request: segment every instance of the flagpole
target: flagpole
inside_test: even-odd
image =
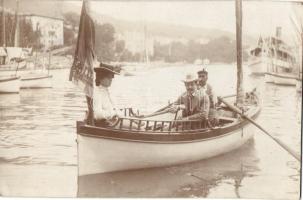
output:
[[[1,1],[2,11],[2,18],[3,32],[3,36],[2,34],[3,38],[3,42],[2,40],[3,44],[3,47],[6,47],[6,32],[5,17],[5,13],[4,4],[4,0]]]
[[[19,46],[19,39],[20,41],[19,34],[20,31],[18,30],[20,29],[19,26],[19,19],[18,15],[19,9],[19,0],[16,0],[16,4],[15,19],[15,24],[16,22],[15,27],[15,33],[14,42],[14,46],[17,47]]]
[[[95,45],[95,33],[93,21],[90,17],[88,11],[89,13],[89,4],[88,0],[82,0],[82,6],[79,27],[77,42],[75,52],[73,64],[70,71],[70,75],[69,80],[77,83],[81,81],[84,85],[84,91],[86,95],[86,99],[88,108],[88,112],[86,122],[90,125],[94,125],[93,97],[94,79],[93,64],[94,66],[95,52],[94,53]]]

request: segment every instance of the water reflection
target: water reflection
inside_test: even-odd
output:
[[[97,174],[82,176],[78,177],[78,196],[81,197],[207,197],[211,189],[216,187],[226,180],[231,180],[235,183],[229,186],[234,188],[235,196],[241,197],[239,189],[243,178],[253,176],[258,170],[258,161],[255,154],[254,140],[251,140],[239,149],[221,156],[197,162],[171,167],[136,170]]]
[[[53,88],[49,89],[27,90],[21,90],[20,94],[0,95],[0,194],[8,196],[76,196],[77,161],[76,134],[75,122],[84,118],[86,108],[85,95],[68,80],[68,70],[52,71],[53,79]],[[239,149],[225,155],[202,161],[179,166],[102,174],[79,177],[78,195],[94,197],[201,197],[217,198],[228,197],[296,199],[299,195],[300,171],[300,165],[285,152],[266,136],[259,132],[255,134],[254,140]],[[186,72],[199,70],[200,66],[170,67],[148,70],[136,76],[129,77],[117,76],[112,86],[112,95],[119,108],[128,107],[138,108],[142,114],[154,111],[167,104],[168,100],[173,101],[184,91],[184,86],[181,80]],[[271,84],[265,84],[262,77],[245,76],[245,85],[251,88],[257,87],[262,99],[263,108],[258,121],[261,125],[296,151],[300,152],[301,130],[301,106],[302,97],[296,92],[294,87],[282,87]],[[235,67],[224,65],[211,65],[209,69],[209,80],[217,94],[222,95],[234,94],[235,88]]]

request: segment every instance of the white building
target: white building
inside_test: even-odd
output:
[[[27,14],[21,16],[26,18],[25,19],[31,22],[34,31],[40,30],[41,35],[40,40],[40,41],[44,46],[46,48],[57,45],[63,45],[64,43],[64,38],[63,19],[52,17],[45,16],[32,14],[26,15]]]
[[[154,40],[150,36],[146,36],[143,32],[135,31],[126,31],[121,34],[116,35],[117,39],[121,39],[125,41],[125,48],[132,52],[133,53],[141,53],[145,51],[147,51],[149,56],[153,56],[154,52]]]

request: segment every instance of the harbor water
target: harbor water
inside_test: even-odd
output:
[[[51,70],[53,77],[53,88],[21,90],[19,94],[0,94],[0,196],[45,197],[183,197],[240,198],[293,199],[299,199],[300,191],[300,163],[291,156],[271,139],[260,131],[256,130],[255,137],[240,148],[226,154],[205,160],[176,166],[89,175],[77,177],[76,121],[84,119],[86,107],[85,97],[81,90],[68,80],[69,70]],[[175,100],[185,89],[182,80],[188,72],[195,72],[202,67],[196,66],[163,66],[157,68],[132,71],[134,76],[116,76],[111,87],[111,94],[118,108],[131,107],[143,114],[152,112]],[[246,73],[244,77],[245,88],[249,90],[256,87],[262,101],[262,111],[257,121],[261,125],[273,135],[281,140],[296,152],[300,154],[301,128],[301,94],[297,93],[295,87],[287,86],[280,86],[264,83],[264,77],[258,77],[250,76]],[[209,81],[218,96],[235,94],[236,78],[236,65],[208,65]]]

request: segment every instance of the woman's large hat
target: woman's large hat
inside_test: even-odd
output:
[[[100,63],[99,67],[95,67],[94,70],[97,74],[99,72],[106,71],[111,72],[115,74],[120,75],[121,67],[119,66],[115,66],[108,64],[107,64],[100,62]]]
[[[195,82],[197,81],[197,79],[196,75],[195,75],[191,73],[189,74],[187,74],[184,80],[182,80],[184,83]]]

